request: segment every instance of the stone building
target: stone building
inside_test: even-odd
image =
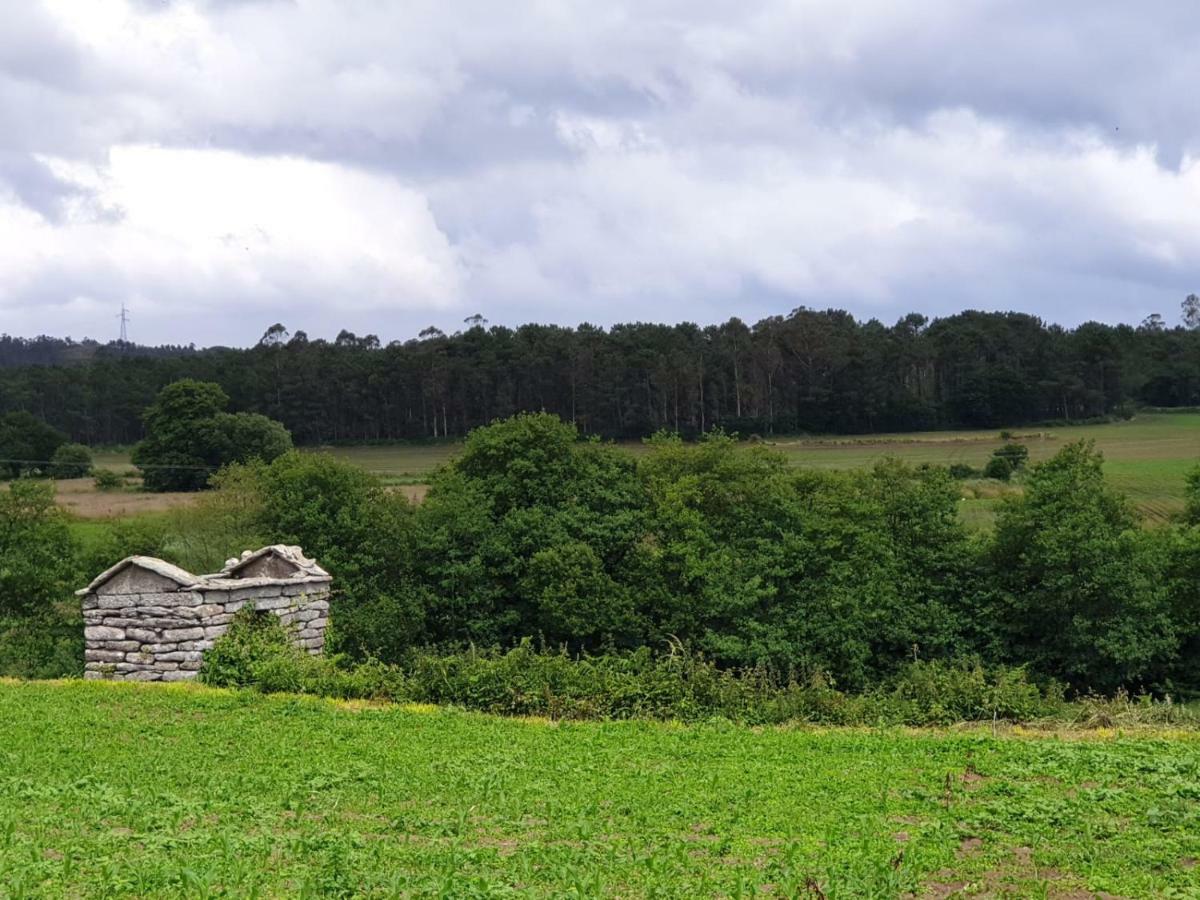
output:
[[[203,654],[227,629],[234,613],[245,607],[278,616],[291,633],[295,645],[315,654],[322,653],[328,617],[331,576],[295,546],[273,545],[229,560],[220,573],[198,576],[154,557],[131,556],[97,576],[80,595],[85,626],[85,678],[151,681],[174,681],[195,678],[201,666]]]

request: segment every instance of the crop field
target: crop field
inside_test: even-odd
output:
[[[861,897],[1006,895],[1015,897],[1200,896],[1200,735],[1144,732],[1083,737],[961,731],[753,729],[717,724],[689,727],[644,723],[562,723],[503,719],[433,708],[382,707],[182,686],[0,681],[0,897],[406,896]]]

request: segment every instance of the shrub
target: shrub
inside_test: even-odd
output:
[[[1027,461],[1029,456],[1028,448],[1022,444],[1009,442],[1004,446],[994,451],[993,458],[999,458],[1007,460],[1010,464],[1013,471],[1021,469]]]
[[[948,471],[951,477],[958,480],[970,479],[980,476],[980,471],[969,465],[961,463],[955,463],[948,466]]]
[[[200,677],[205,683],[216,686],[253,687],[264,692],[288,692],[340,698],[405,699],[404,676],[396,669],[370,660],[352,667],[341,667],[339,657],[314,656],[292,645],[287,631],[275,615],[243,609],[236,614],[228,630],[206,654]]]
[[[74,443],[66,443],[59,446],[55,451],[52,457],[51,474],[56,478],[83,478],[91,474],[93,465],[91,450],[85,445]]]
[[[30,679],[80,677],[83,673],[83,621],[77,605],[73,603],[61,603],[36,614],[0,620],[0,675]]]
[[[1014,471],[1013,466],[1009,459],[999,456],[993,456],[988,462],[984,469],[983,475],[988,478],[1005,482],[1009,481]]]
[[[0,493],[0,616],[19,616],[45,614],[56,600],[69,596],[75,574],[75,547],[63,513],[54,502],[52,485],[21,479]]]
[[[110,469],[97,469],[94,475],[94,484],[96,488],[102,491],[108,491],[120,489],[124,487],[126,482],[124,477],[118,473]]]
[[[886,685],[858,696],[841,693],[819,672],[802,681],[778,678],[763,666],[730,671],[677,646],[672,653],[657,655],[645,647],[633,652],[573,657],[564,650],[537,650],[527,640],[507,652],[471,649],[462,651],[413,650],[396,666],[374,660],[350,665],[342,658],[316,658],[292,647],[276,617],[242,612],[206,657],[201,679],[212,685],[251,687],[264,692],[291,692],[342,698],[402,700],[458,706],[498,715],[548,717],[554,719],[671,719],[693,722],[719,718],[746,724],[801,722],[845,725],[886,723],[916,725],[948,724],[964,720],[1025,720],[1053,714],[1061,703],[1061,692],[1053,686],[1043,690],[1027,680],[1023,669],[988,669],[976,662],[910,664]]]

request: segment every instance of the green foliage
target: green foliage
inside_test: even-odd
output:
[[[1019,443],[1008,442],[1002,447],[993,452],[993,457],[1007,460],[1010,464],[1012,471],[1017,471],[1024,467],[1029,457],[1029,451],[1027,446]]]
[[[291,437],[282,425],[259,414],[223,412],[229,399],[219,385],[186,379],[165,386],[144,414],[147,437],[135,447],[132,457],[134,464],[142,469],[145,489],[156,491],[195,491],[206,487],[212,474],[225,465],[259,459],[268,462],[291,449]]]
[[[48,471],[54,453],[67,439],[65,434],[28,412],[16,411],[0,416],[0,478],[17,478],[23,473],[40,473]]]
[[[201,676],[204,682],[213,686],[254,687],[264,692],[304,693],[339,698],[397,699],[404,696],[404,680],[399,671],[370,661],[349,668],[339,667],[337,657],[315,656],[292,646],[287,632],[275,615],[243,609],[236,614],[228,630],[206,654]]]
[[[28,679],[44,679],[82,676],[84,648],[83,635],[83,620],[76,603],[62,602],[40,612],[10,618],[0,617],[0,676]]]
[[[63,513],[55,504],[52,485],[20,479],[11,484],[8,490],[0,490],[0,616],[17,616],[44,613],[57,601],[69,595],[75,573],[74,564],[75,547]]]
[[[425,504],[415,508],[354,467],[319,454],[287,453],[271,464],[231,468],[230,481],[194,519],[214,518],[205,551],[215,558],[235,544],[280,541],[301,544],[335,574],[335,646],[354,657],[399,662],[423,645],[516,647],[525,637],[591,655],[681,641],[720,668],[750,670],[762,664],[799,682],[826,675],[842,690],[865,691],[887,682],[909,659],[946,660],[974,654],[1065,681],[1075,689],[1185,691],[1199,683],[1177,660],[1199,629],[1186,555],[1169,533],[1138,530],[1126,505],[1102,481],[1099,456],[1074,444],[1030,472],[1026,494],[1003,506],[996,536],[969,539],[958,516],[959,492],[947,470],[888,461],[862,473],[795,471],[768,447],[740,445],[718,432],[694,444],[659,435],[636,460],[611,447],[580,439],[572,426],[539,414],[501,421],[472,436],[462,456],[439,471]],[[240,511],[231,517],[215,510],[220,503]],[[178,537],[167,548],[181,556]]]
[[[252,687],[264,692],[290,692],[342,698],[384,699],[452,705],[495,714],[584,720],[645,718],[702,721],[717,717],[746,724],[778,724],[797,721],[842,725],[889,723],[927,725],[979,720],[1025,721],[1058,713],[1062,695],[1052,684],[1046,691],[1028,681],[1023,669],[987,668],[977,662],[920,662],[909,664],[874,690],[853,697],[836,690],[819,672],[803,683],[776,677],[767,668],[729,669],[684,651],[657,656],[646,647],[632,652],[573,657],[564,650],[536,650],[528,640],[505,652],[471,649],[461,652],[409,651],[398,664],[388,665],[373,659],[356,664],[336,658],[315,657],[291,645],[286,630],[272,614],[242,611],[206,656],[201,678],[212,686]]]
[[[644,502],[632,458],[595,441],[579,441],[575,427],[546,414],[528,414],[500,422],[471,434],[460,457],[437,475],[414,523],[413,568],[425,586],[428,631],[434,639],[509,644],[533,633],[577,647],[636,643],[641,636],[635,616],[629,561],[642,534],[641,519]]]
[[[984,477],[1005,482],[1009,481],[1014,471],[1013,463],[1007,458],[999,456],[994,456],[988,460],[984,468],[983,473]]]
[[[115,471],[110,469],[99,469],[95,471],[94,482],[96,488],[102,491],[110,491],[122,489],[125,485],[125,479],[122,475]]]
[[[957,480],[964,480],[979,477],[981,473],[973,467],[967,464],[961,463],[951,463],[948,468],[948,472],[951,477]]]
[[[1007,657],[1031,664],[1039,671],[1097,691],[1110,691],[1121,685],[1158,683],[1178,652],[1180,637],[1169,591],[1161,576],[1166,566],[1166,543],[1158,533],[1139,531],[1127,503],[1103,482],[1101,457],[1088,442],[1066,446],[1056,457],[1031,469],[1023,496],[1007,501],[998,518],[993,552],[993,583],[998,589],[995,623]]]
[[[1200,525],[1200,466],[1196,466],[1189,471],[1186,476],[1184,521],[1190,525]]]
[[[69,601],[78,576],[75,545],[62,512],[55,504],[51,485],[21,479],[0,492],[0,675],[31,677],[57,677],[82,671],[82,622],[77,605]]]
[[[92,454],[87,446],[75,443],[65,443],[58,447],[51,458],[50,474],[56,478],[68,479],[75,478],[84,478],[91,474],[93,466]]]

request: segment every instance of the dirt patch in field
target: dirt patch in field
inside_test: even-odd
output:
[[[1014,849],[1009,859],[969,881],[961,880],[961,874],[949,869],[943,869],[936,874],[935,879],[926,883],[917,897],[942,899],[964,895],[990,898],[1027,896],[1029,885],[1035,884],[1045,888],[1047,897],[1057,900],[1124,900],[1116,895],[1088,890],[1080,886],[1071,877],[1052,867],[1040,867],[1035,863],[1033,848],[1022,846]],[[957,855],[961,860],[980,851],[984,844],[979,838],[968,838],[962,842]]]
[[[106,519],[167,510],[194,504],[199,494],[194,493],[155,493],[133,490],[99,491],[91,478],[59,480],[55,482],[56,500],[57,504],[80,518],[91,519]]]

